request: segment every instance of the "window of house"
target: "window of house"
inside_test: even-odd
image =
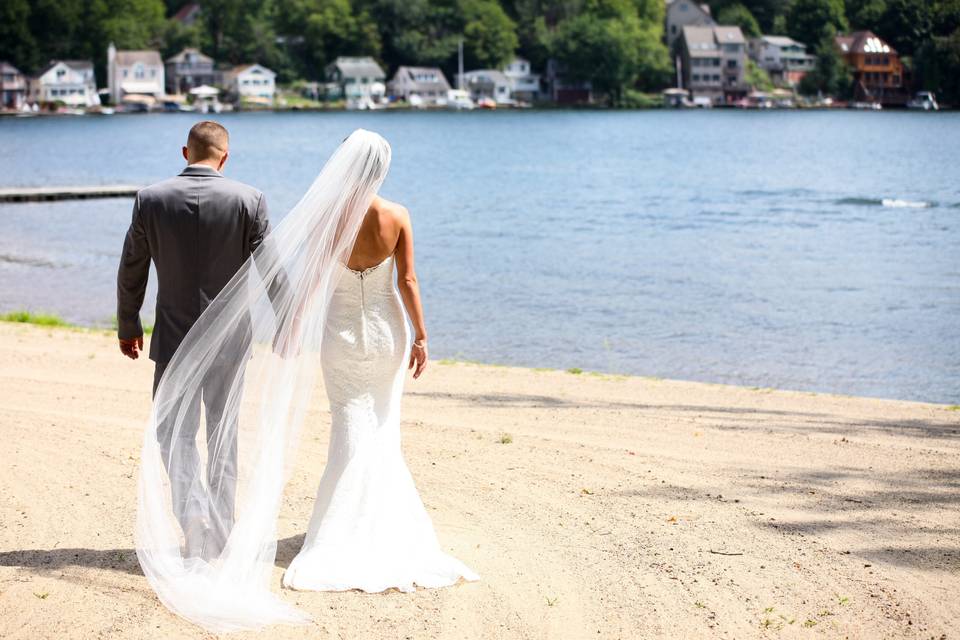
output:
[[[693,74],[692,77],[692,81],[695,82],[700,82],[701,76],[698,74]]]
[[[135,78],[139,79],[143,79],[145,76],[145,69],[143,63],[137,63],[134,67],[134,74]]]
[[[727,61],[727,68],[732,69],[736,69],[738,65],[737,60],[732,59]]]

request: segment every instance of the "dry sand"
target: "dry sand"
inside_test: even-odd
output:
[[[935,405],[647,379],[435,362],[422,380],[407,384],[403,429],[405,456],[445,548],[479,572],[483,581],[414,593],[282,593],[316,616],[314,627],[281,627],[233,637],[296,638],[859,638],[957,638],[960,627],[960,411]],[[170,614],[157,600],[141,573],[131,544],[141,427],[148,412],[151,362],[124,360],[108,334],[0,324],[0,638],[195,638],[209,635]],[[300,543],[326,456],[327,425],[320,399],[310,420],[282,516],[275,584]]]

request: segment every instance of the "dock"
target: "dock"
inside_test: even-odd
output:
[[[106,198],[133,197],[141,187],[133,185],[98,185],[96,186],[39,187],[22,187],[0,188],[0,202],[26,202],[77,199]]]

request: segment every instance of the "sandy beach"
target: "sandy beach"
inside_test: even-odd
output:
[[[311,627],[275,627],[236,638],[807,638],[956,638],[960,624],[960,410],[937,405],[651,379],[434,361],[422,380],[408,382],[403,421],[404,454],[444,547],[481,574],[481,582],[413,593],[282,593],[315,617]],[[0,638],[198,638],[210,635],[172,615],[159,602],[142,575],[132,545],[138,454],[150,400],[151,362],[123,359],[109,333],[0,323]],[[300,545],[326,455],[328,421],[323,397],[316,398],[281,516],[274,585]]]

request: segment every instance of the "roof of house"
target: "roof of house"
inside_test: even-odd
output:
[[[18,74],[22,75],[19,69],[18,69],[11,64],[5,61],[0,61],[0,72],[10,74]]]
[[[700,26],[684,25],[682,31],[682,37],[691,56],[711,56],[716,54],[721,44],[744,44],[745,42],[742,32],[738,26]]]
[[[187,55],[192,54],[197,62],[208,63],[213,63],[214,61],[211,57],[207,56],[195,48],[186,48],[170,58],[165,62],[180,63],[186,62]]]
[[[249,64],[238,65],[228,70],[228,74],[235,76],[256,68],[266,72],[272,76],[276,76],[275,72],[257,63],[247,63]]]
[[[806,47],[805,45],[787,36],[773,35],[762,35],[759,39],[766,43],[779,47],[796,46]]]
[[[449,89],[450,86],[444,74],[439,68],[433,67],[423,67],[399,66],[391,82],[396,82],[399,80],[405,80],[419,89],[421,88],[435,90],[439,84],[441,88]]]
[[[340,56],[332,63],[327,68],[328,72],[335,68],[340,71],[341,75],[345,77],[370,77],[383,79],[386,76],[382,69],[373,58],[368,56],[362,57],[352,57]]]
[[[158,51],[154,50],[116,50],[116,64],[124,66],[130,66],[139,63],[146,65],[151,65],[162,66],[163,62]]]
[[[38,78],[42,76],[59,64],[63,64],[75,71],[81,72],[90,71],[92,72],[94,67],[92,61],[80,60],[51,60],[48,64],[39,71],[38,71],[34,77]]]
[[[717,41],[718,43],[725,44],[745,44],[745,40],[742,32],[739,26],[720,25],[712,27]]]
[[[478,82],[487,82],[495,84],[511,84],[510,79],[502,71],[490,69],[475,70],[464,72],[464,80],[469,83]]]
[[[706,3],[700,3],[690,0],[689,5],[702,12],[706,16],[712,19],[712,16],[710,6]],[[679,5],[679,0],[667,0],[667,10],[670,11],[674,7]]]
[[[199,4],[191,2],[182,7],[172,16],[172,20],[183,23],[186,22],[192,22],[201,8]]]
[[[888,53],[897,54],[896,50],[886,42],[870,31],[864,30],[836,36],[835,41],[843,53]]]

